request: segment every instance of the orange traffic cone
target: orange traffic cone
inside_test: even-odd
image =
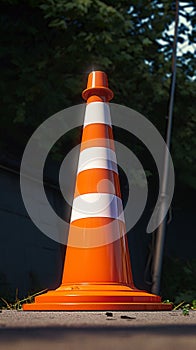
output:
[[[107,77],[105,73],[100,71],[94,71],[89,75],[87,88],[82,95],[87,102],[78,168],[74,198],[70,223],[70,227],[62,283],[58,289],[50,291],[35,298],[35,304],[23,304],[23,310],[171,310],[171,304],[161,303],[160,297],[135,288],[132,277],[129,253],[121,197],[116,157],[115,153],[109,106],[108,102],[112,99],[113,93],[108,87]]]

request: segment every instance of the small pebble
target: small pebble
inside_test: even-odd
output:
[[[121,315],[121,319],[135,319],[137,317],[132,317],[125,315]]]

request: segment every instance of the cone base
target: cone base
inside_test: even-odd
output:
[[[125,310],[134,311],[167,311],[172,309],[172,304],[161,303],[161,297],[123,285],[115,285],[111,284],[107,285],[98,285],[94,284],[92,285],[64,285],[54,291],[50,291],[35,298],[35,303],[29,304],[23,304],[23,310],[26,311],[107,311],[111,310],[121,311]]]
[[[98,303],[100,304],[92,303],[85,303],[71,304],[65,303],[67,304],[53,303],[41,303],[37,304],[36,303],[32,304],[24,304],[23,306],[23,310],[26,311],[126,311],[168,311],[172,310],[172,304],[158,303],[114,303]]]

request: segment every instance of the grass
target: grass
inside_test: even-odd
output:
[[[22,310],[22,305],[25,303],[32,303],[34,300],[35,296],[39,295],[47,291],[47,289],[45,289],[43,290],[28,296],[22,299],[19,299],[18,296],[18,289],[17,287],[15,297],[15,301],[13,302],[9,302],[2,297],[0,297],[0,298],[5,305],[2,309],[13,310]]]

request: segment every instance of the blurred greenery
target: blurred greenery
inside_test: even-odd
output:
[[[182,303],[182,301],[190,303],[196,298],[196,278],[195,280],[196,272],[196,259],[182,260],[177,258],[165,257],[163,266],[162,283],[162,293],[163,297],[168,299],[176,304]]]
[[[173,35],[164,32],[174,20],[175,12],[175,2],[167,0],[159,1],[140,0],[134,1],[120,0],[116,2],[109,0],[75,0],[71,1],[61,0],[29,0],[25,1],[13,0],[2,0],[0,6],[1,50],[0,55],[1,69],[0,92],[2,100],[0,145],[2,149],[21,154],[29,137],[39,124],[54,113],[62,109],[81,102],[81,91],[85,88],[87,75],[92,69],[101,69],[107,72],[111,87],[115,94],[114,102],[128,106],[142,113],[152,121],[162,134],[164,134],[170,87],[172,43]],[[194,54],[188,51],[178,58],[174,118],[173,143],[172,153],[176,171],[180,180],[192,188],[196,188],[196,182],[193,175],[196,167],[194,160],[195,154],[195,124],[194,103],[195,83],[193,78],[195,67]],[[180,1],[180,14],[189,21],[189,24],[181,24],[179,28],[179,41],[183,42],[183,34],[187,33],[190,44],[195,41],[194,32],[188,34],[188,25],[195,25],[194,10],[186,11],[187,6],[193,6],[193,1]],[[54,150],[58,159],[60,146]]]

